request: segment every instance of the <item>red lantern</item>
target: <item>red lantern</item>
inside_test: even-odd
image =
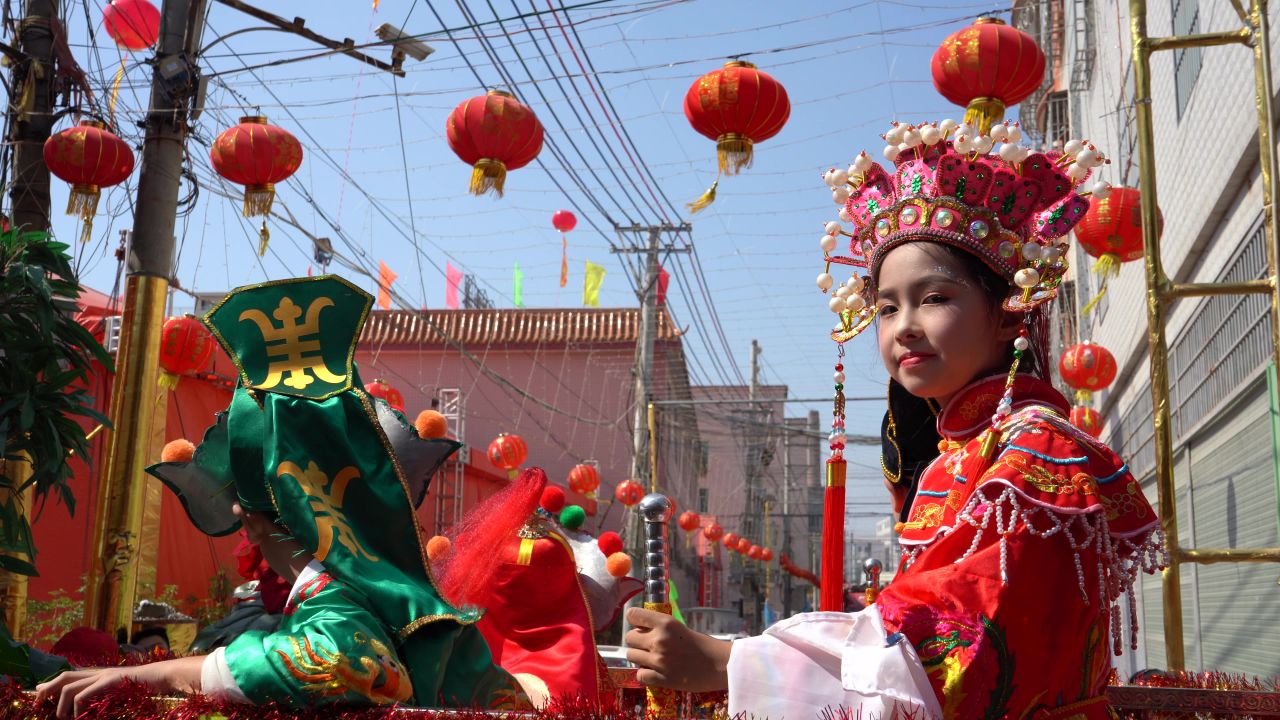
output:
[[[736,552],[740,538],[737,534],[731,532],[723,535],[722,543],[728,549]]]
[[[503,433],[494,439],[488,447],[487,453],[490,461],[493,465],[508,471],[509,476],[514,477],[517,469],[526,461],[528,453],[527,446],[523,438],[517,435]]]
[[[389,407],[402,413],[404,412],[404,402],[402,393],[382,379],[375,379],[364,386],[365,392],[372,397],[380,399],[386,402]]]
[[[789,119],[790,105],[786,89],[772,77],[748,62],[735,60],[726,63],[723,68],[707,73],[695,81],[686,94],[684,105],[685,115],[694,130],[716,141],[719,169],[723,174],[733,175],[752,164],[753,145],[775,136]]]
[[[1123,187],[1113,187],[1106,198],[1090,197],[1090,209],[1075,227],[1076,238],[1080,244],[1092,257],[1099,258],[1094,270],[1104,275],[1114,275],[1119,273],[1118,264],[1143,258],[1144,252],[1141,213],[1141,194],[1138,189]],[[1162,217],[1158,223],[1157,234],[1162,233]]]
[[[746,537],[739,537],[737,541],[736,549],[738,553],[744,554],[748,553],[752,544]]]
[[[699,528],[701,521],[699,514],[691,511],[684,511],[678,518],[677,523],[680,528],[687,532],[691,532]]]
[[[469,99],[458,105],[448,117],[446,129],[447,142],[458,158],[473,166],[469,192],[478,196],[491,191],[501,198],[507,172],[524,167],[537,157],[542,147],[544,130],[533,111],[506,92],[491,89],[486,95]]]
[[[113,0],[103,9],[103,24],[108,34],[120,47],[133,51],[143,50],[154,45],[158,39],[160,15],[159,10],[151,3],[146,0]]]
[[[180,376],[188,375],[206,367],[211,359],[216,347],[215,339],[205,325],[191,314],[168,318],[162,326],[160,346],[159,365],[163,372],[160,378],[161,384],[172,390],[176,388]]]
[[[593,465],[585,464],[579,464],[570,470],[568,477],[568,484],[571,490],[582,495],[593,494],[600,484],[599,470]]]
[[[571,212],[567,210],[557,210],[552,217],[552,224],[554,228],[563,233],[567,233],[571,231],[576,227],[577,221],[576,216]]]
[[[993,124],[1004,119],[1006,108],[1024,100],[1044,82],[1046,62],[1044,53],[1029,35],[995,18],[983,17],[970,26],[947,37],[935,52],[931,62],[933,85],[948,100],[967,109],[964,120],[985,135]]]
[[[267,118],[260,116],[241,117],[239,124],[222,132],[214,142],[210,152],[211,162],[216,172],[225,179],[245,186],[243,212],[245,217],[264,216],[260,230],[259,256],[265,255],[269,235],[265,218],[270,212],[275,194],[275,184],[282,182],[294,174],[302,163],[302,147],[296,138],[287,131],[267,123]]]
[[[746,554],[750,559],[759,560],[763,558],[763,549],[761,546],[752,544],[749,548]]]
[[[644,488],[637,482],[633,480],[626,480],[615,486],[615,498],[625,506],[630,507],[635,505],[640,502],[644,495]]]
[[[1094,437],[1099,437],[1105,425],[1105,421],[1102,415],[1092,407],[1084,406],[1076,406],[1071,409],[1069,419],[1073,425]]]
[[[773,561],[774,557],[774,553],[771,549],[767,548],[763,548],[761,553],[761,557],[760,559],[767,563]]]
[[[69,215],[78,215],[83,223],[80,241],[86,243],[92,233],[92,223],[102,188],[117,185],[128,178],[134,167],[134,155],[128,144],[106,129],[105,124],[94,120],[83,120],[78,126],[66,129],[48,138],[43,147],[44,160],[51,173],[73,186],[65,212]]]
[[[1059,369],[1061,376],[1068,386],[1078,391],[1077,396],[1082,404],[1087,401],[1089,393],[1104,389],[1114,381],[1117,373],[1117,366],[1113,355],[1105,348],[1090,342],[1084,342],[1072,346],[1066,350],[1060,358]]]
[[[719,541],[724,535],[723,529],[717,522],[703,528],[704,537],[709,541],[713,543]]]

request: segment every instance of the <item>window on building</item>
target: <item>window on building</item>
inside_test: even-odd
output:
[[[1123,88],[1118,101],[1115,114],[1118,125],[1117,131],[1118,144],[1113,154],[1112,172],[1119,173],[1119,185],[1132,186],[1131,179],[1136,179],[1136,139],[1136,121],[1134,107],[1134,83],[1132,62],[1126,67],[1122,84]]]
[[[1067,91],[1060,91],[1049,94],[1046,104],[1046,120],[1043,140],[1047,147],[1056,147],[1058,143],[1065,143],[1071,136],[1069,99]]]
[[[1177,116],[1180,121],[1188,105],[1202,66],[1202,48],[1194,47],[1174,50],[1175,88]],[[1198,33],[1200,29],[1199,0],[1171,0],[1173,23],[1172,34],[1176,36]]]
[[[698,488],[698,513],[709,513],[709,488]]]

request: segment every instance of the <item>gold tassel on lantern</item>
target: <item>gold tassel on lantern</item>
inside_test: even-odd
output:
[[[750,168],[753,160],[753,145],[751,139],[738,133],[727,133],[720,136],[717,140],[717,153],[720,174],[737,175],[741,170]]]
[[[91,237],[93,217],[95,216],[100,196],[100,188],[96,185],[74,184],[69,197],[66,211],[66,215],[78,215],[82,222],[82,228],[80,238],[80,243],[87,243]]]
[[[263,216],[270,213],[275,195],[274,183],[246,185],[244,196],[243,215],[246,217]]]
[[[483,158],[474,164],[470,184],[470,191],[472,195],[480,196],[490,192],[494,193],[498,198],[502,197],[507,170],[505,165],[501,161],[487,158]]]
[[[260,257],[265,256],[270,237],[265,217],[264,216],[259,233],[259,240],[258,253]]]
[[[989,97],[980,97],[972,99],[968,104],[964,118],[964,123],[977,129],[978,135],[987,135],[993,125],[1004,120],[1006,107],[1000,99]]]
[[[1075,393],[1076,404],[1080,406],[1086,406],[1091,404],[1092,398],[1092,392],[1087,389],[1078,389]]]
[[[1089,315],[1106,293],[1109,279],[1118,276],[1121,262],[1119,256],[1113,253],[1104,253],[1096,262],[1092,270],[1102,278],[1098,294],[1085,305],[1082,311],[1085,315]]]
[[[691,214],[695,214],[712,204],[716,200],[719,176],[708,189],[698,199],[685,205]]]

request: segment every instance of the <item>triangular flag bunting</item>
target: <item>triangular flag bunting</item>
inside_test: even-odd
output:
[[[380,308],[386,310],[391,308],[391,286],[398,277],[381,259],[379,262],[379,289],[377,299],[377,303]]]
[[[445,303],[448,308],[453,309],[459,309],[459,287],[462,281],[463,273],[448,262],[446,265],[446,286]]]

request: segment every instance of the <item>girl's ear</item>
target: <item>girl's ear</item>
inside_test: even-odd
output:
[[[1014,340],[1020,333],[1023,326],[1024,317],[1024,313],[1007,311],[1001,309],[998,314],[998,324],[996,328],[996,336],[1000,341],[1007,342]]]

